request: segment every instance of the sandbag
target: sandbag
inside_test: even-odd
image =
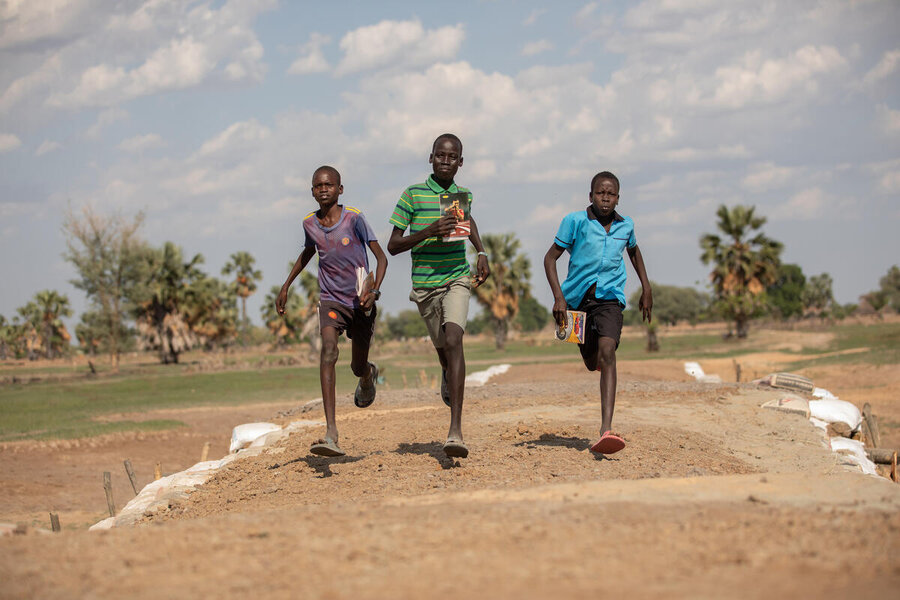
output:
[[[859,429],[862,419],[861,412],[856,406],[851,403],[837,399],[830,399],[828,400],[814,400],[809,402],[810,415],[818,419],[827,423],[843,422],[847,424],[853,432]]]
[[[271,423],[257,422],[259,423],[249,423],[236,426],[233,430],[229,451],[231,453],[236,452],[246,444],[252,443],[257,439],[274,431],[279,431],[281,427]]]

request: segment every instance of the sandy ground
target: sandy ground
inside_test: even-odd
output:
[[[82,526],[106,516],[99,472],[113,471],[118,505],[133,496],[120,462],[130,457],[143,484],[158,460],[169,473],[197,462],[204,440],[212,442],[211,457],[223,456],[233,424],[271,418],[297,406],[281,403],[224,409],[153,412],[152,418],[171,416],[189,424],[184,430],[143,436],[114,436],[89,442],[7,444],[0,451],[0,521],[46,522],[46,510],[60,510],[63,534],[0,537],[0,598],[247,596],[328,598],[537,597],[595,594],[690,597],[852,596],[860,598],[896,597],[900,575],[900,484],[851,472],[826,448],[823,436],[801,417],[759,409],[772,394],[745,384],[704,385],[690,382],[676,361],[621,362],[615,425],[628,441],[627,449],[611,457],[595,457],[587,450],[599,427],[598,377],[575,364],[517,365],[484,387],[468,389],[464,427],[472,453],[467,460],[450,461],[440,451],[449,413],[433,390],[383,390],[371,409],[355,409],[349,397],[338,398],[341,444],[349,456],[338,459],[315,458],[306,451],[319,430],[302,431],[262,455],[235,462],[187,498],[136,527],[89,534]],[[896,375],[859,372],[867,383],[860,394],[882,391],[887,401]],[[703,366],[728,378],[731,361]],[[319,411],[273,420],[320,417]]]

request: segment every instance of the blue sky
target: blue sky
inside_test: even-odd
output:
[[[428,175],[427,153],[436,134],[451,130],[463,138],[465,162],[456,179],[475,192],[474,210],[481,232],[516,232],[532,262],[534,294],[548,306],[551,300],[540,262],[564,213],[585,207],[591,175],[612,169],[622,180],[620,212],[632,216],[651,279],[667,284],[704,286],[707,269],[699,262],[698,236],[714,229],[717,205],[754,204],[769,220],[764,231],[785,244],[784,261],[799,263],[807,275],[829,272],[841,303],[877,287],[879,277],[900,260],[900,4],[886,1],[754,2],[698,0],[556,3],[552,10],[537,2],[341,2],[12,0],[0,4],[0,278],[0,314],[10,317],[41,288],[67,292],[77,312],[85,308],[84,296],[68,283],[75,273],[61,257],[66,245],[60,229],[65,212],[91,203],[97,210],[147,214],[142,236],[157,246],[168,239],[206,258],[206,271],[217,275],[231,252],[245,249],[256,257],[265,279],[247,307],[257,323],[263,294],[283,279],[302,242],[300,219],[316,206],[309,193],[310,174],[319,164],[333,164],[343,173],[346,203],[361,208],[385,243],[390,230],[387,220],[402,189]],[[409,307],[409,255],[391,258],[382,305],[391,313]]]

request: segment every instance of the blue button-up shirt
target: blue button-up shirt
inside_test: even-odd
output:
[[[596,285],[595,298],[600,299],[616,299],[624,309],[626,303],[624,290],[626,278],[626,270],[623,258],[624,249],[637,246],[633,220],[615,213],[608,233],[588,206],[587,210],[570,213],[563,218],[554,241],[556,245],[568,251],[570,255],[567,276],[561,287],[566,302],[572,309],[577,308],[592,285]]]

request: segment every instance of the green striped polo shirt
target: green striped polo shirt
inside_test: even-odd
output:
[[[470,267],[466,257],[466,245],[464,240],[445,242],[438,237],[431,237],[421,242],[411,250],[412,260],[412,288],[429,288],[440,287],[457,278],[470,275]],[[441,217],[439,194],[464,192],[468,194],[471,208],[472,196],[470,190],[452,183],[447,189],[442,188],[430,175],[425,183],[411,185],[402,194],[389,221],[392,225],[405,231],[408,226],[411,235],[420,231]]]

